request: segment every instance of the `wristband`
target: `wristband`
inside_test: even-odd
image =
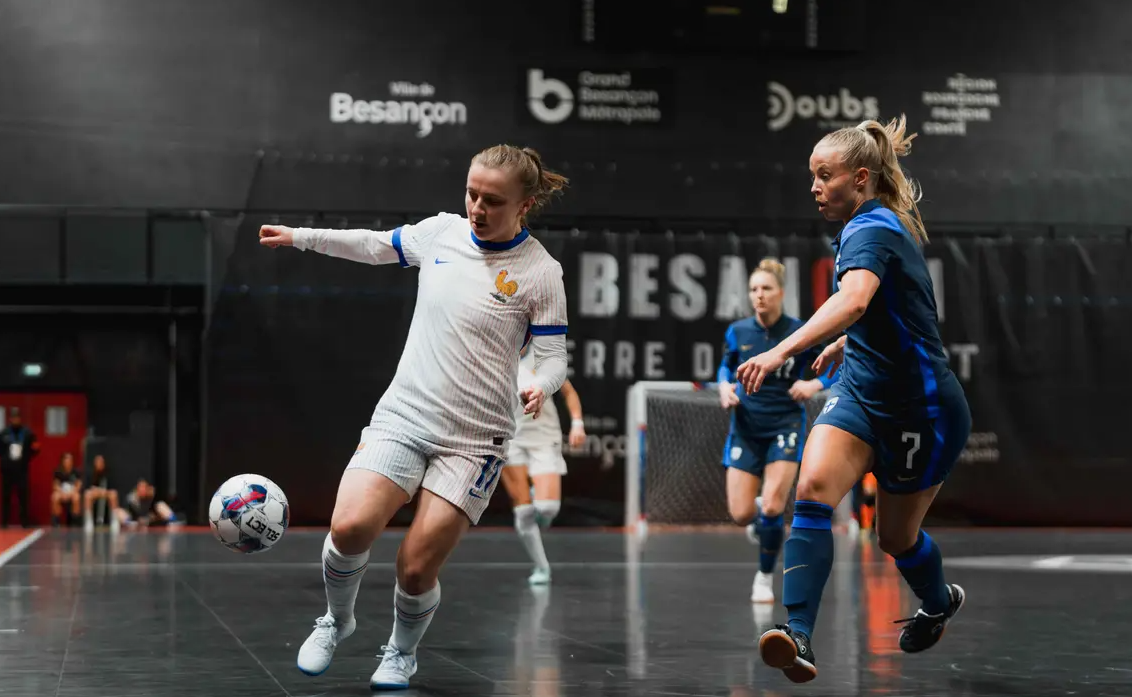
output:
[[[579,427],[584,428],[584,419],[580,418],[576,418],[571,421],[571,428]]]

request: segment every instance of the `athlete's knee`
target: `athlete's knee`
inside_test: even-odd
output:
[[[528,503],[529,504],[521,504],[513,508],[515,528],[521,532],[532,529],[537,526],[538,514],[536,507]]]
[[[811,501],[825,503],[832,506],[836,505],[836,501],[832,502],[825,500],[832,497],[834,493],[829,482],[820,477],[807,476],[804,473],[799,479],[797,487],[796,499],[800,501]]]
[[[786,505],[786,495],[781,496],[763,497],[761,514],[768,518],[774,518],[783,515]]]
[[[369,549],[376,535],[369,520],[364,516],[352,515],[348,513],[342,514],[337,511],[332,515],[331,529],[331,540],[335,548],[341,553],[350,555],[359,554]]]
[[[754,519],[756,512],[755,502],[753,501],[729,501],[728,506],[730,517],[735,524],[741,526],[746,526]]]
[[[886,528],[882,526],[877,528],[878,547],[886,554],[894,557],[908,551],[917,543],[919,529],[913,530]]]
[[[554,499],[540,499],[533,502],[538,515],[538,521],[541,527],[545,528],[549,527],[551,523],[560,511],[561,505],[561,501]]]
[[[397,584],[406,593],[410,595],[419,595],[428,591],[435,587],[438,581],[438,569],[433,569],[427,562],[418,557],[414,558],[407,558],[399,556],[397,567]]]

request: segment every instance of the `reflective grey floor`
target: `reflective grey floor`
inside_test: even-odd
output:
[[[919,656],[905,656],[896,649],[896,619],[910,615],[916,606],[891,562],[871,546],[842,536],[814,642],[820,673],[816,682],[796,687],[760,663],[753,648],[760,629],[783,617],[781,607],[760,615],[748,602],[755,554],[741,533],[654,534],[642,542],[616,534],[553,532],[547,536],[548,555],[557,562],[552,589],[536,592],[526,586],[527,565],[512,533],[474,532],[457,551],[442,578],[444,600],[419,654],[420,668],[409,695],[732,695],[1132,695],[1132,533],[935,532],[949,562],[948,577],[968,589],[968,604],[938,647]],[[377,543],[358,603],[359,630],[342,645],[328,673],[308,679],[295,668],[296,651],[324,606],[318,560],[323,533],[294,530],[268,554],[244,558],[222,548],[209,535],[191,532],[83,536],[81,532],[52,531],[0,569],[0,695],[167,696],[366,695],[379,648],[390,632],[395,535]]]

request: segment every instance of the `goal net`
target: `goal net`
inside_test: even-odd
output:
[[[731,523],[726,502],[725,469],[721,464],[724,446],[729,428],[730,414],[719,406],[718,393],[714,384],[646,381],[635,384],[628,390],[626,428],[626,479],[625,524],[627,528],[643,528],[646,524],[691,525],[714,525]],[[828,392],[821,391],[806,404],[810,426],[825,403]]]

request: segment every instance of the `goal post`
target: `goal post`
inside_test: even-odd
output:
[[[722,463],[724,446],[730,424],[730,413],[720,407],[716,383],[641,381],[628,389],[626,406],[625,528],[640,533],[645,532],[649,523],[680,525],[723,525],[731,523],[726,504],[726,473]],[[808,427],[812,425],[829,394],[824,389],[806,403]]]

